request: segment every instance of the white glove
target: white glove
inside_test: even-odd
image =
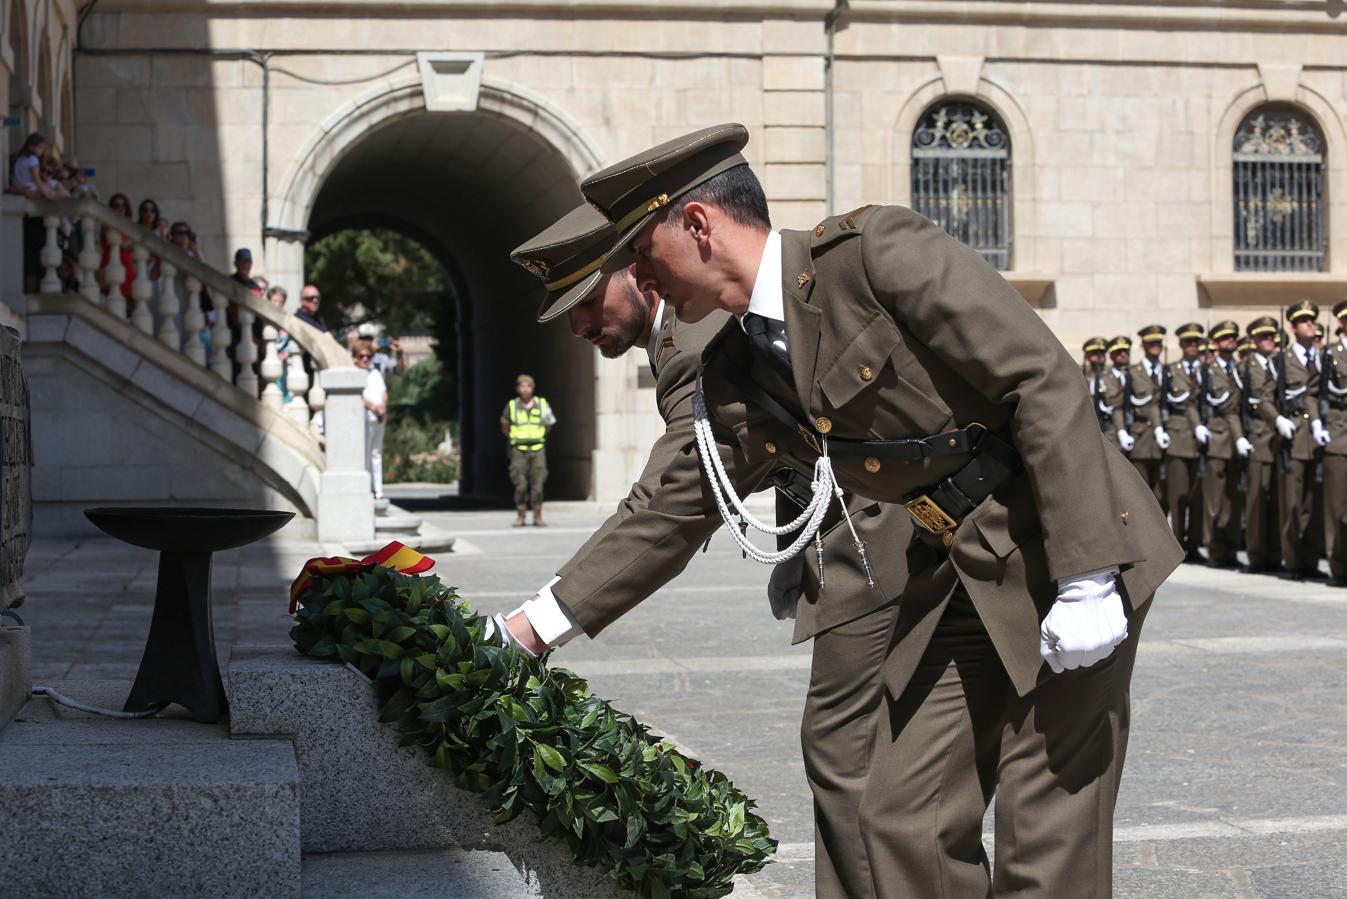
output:
[[[521,643],[514,635],[507,624],[505,614],[497,613],[487,619],[487,624],[483,634],[484,640],[496,639],[504,647],[508,647],[513,643],[521,653],[535,659],[537,655]]]
[[[1287,418],[1279,415],[1276,420],[1276,429],[1282,438],[1289,441],[1294,439],[1296,431],[1296,424]]]
[[[1323,447],[1329,444],[1332,440],[1332,436],[1323,424],[1321,420],[1317,419],[1312,422],[1312,430],[1314,439],[1318,446]]]
[[[1108,657],[1116,646],[1128,637],[1128,628],[1122,600],[1116,585],[1117,568],[1060,581],[1058,598],[1041,624],[1040,633],[1040,654],[1054,672],[1091,666]]]
[[[1211,433],[1207,426],[1200,424],[1195,427],[1195,435],[1198,442],[1205,446],[1210,443]]]
[[[1125,452],[1130,452],[1133,448],[1135,444],[1135,438],[1128,432],[1120,429],[1117,434],[1121,449]]]
[[[1246,458],[1251,456],[1254,448],[1251,442],[1246,437],[1239,437],[1236,442],[1236,447],[1240,456]]]
[[[1157,427],[1154,432],[1157,443],[1161,450],[1167,450],[1171,443],[1170,437],[1162,427]]]

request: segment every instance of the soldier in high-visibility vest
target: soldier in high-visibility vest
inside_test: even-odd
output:
[[[516,380],[516,397],[508,402],[501,416],[501,428],[509,443],[510,472],[517,514],[514,526],[521,527],[526,525],[526,512],[532,508],[534,526],[545,526],[542,516],[543,489],[547,474],[545,444],[547,435],[557,420],[546,398],[534,396],[535,385],[533,377],[521,373]]]

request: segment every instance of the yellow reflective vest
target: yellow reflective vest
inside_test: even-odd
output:
[[[544,397],[535,397],[531,407],[525,408],[517,397],[510,400],[506,408],[504,418],[509,424],[509,443],[511,447],[531,452],[543,449],[545,442],[547,427],[545,421],[548,416],[548,403]]]

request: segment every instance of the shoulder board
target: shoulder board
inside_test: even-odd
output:
[[[841,240],[861,233],[866,219],[880,207],[873,205],[866,205],[839,216],[833,216],[825,219],[812,230],[811,241],[811,254],[816,255],[823,249]]]

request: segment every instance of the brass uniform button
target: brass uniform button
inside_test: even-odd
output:
[[[828,434],[832,428],[832,423],[827,417],[819,417],[815,423],[816,430],[822,434]]]
[[[876,473],[880,470],[881,466],[880,460],[875,457],[867,457],[864,461],[864,468],[870,473]]]
[[[862,381],[869,382],[873,377],[873,371],[868,365],[861,365],[859,368],[859,376]]]
[[[952,447],[957,446],[957,438],[950,438],[948,441],[948,445]]]
[[[825,227],[823,224],[819,224],[814,230],[815,237],[821,237],[825,232]]]
[[[776,444],[770,440],[765,443],[765,450],[770,454],[776,454],[778,450]]]

